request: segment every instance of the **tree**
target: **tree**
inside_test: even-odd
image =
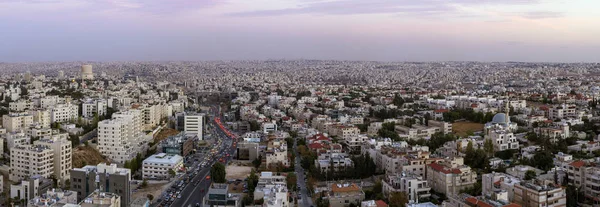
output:
[[[292,173],[288,173],[286,179],[287,186],[289,191],[294,191],[296,188],[297,181],[297,177],[295,173],[291,172]]]
[[[494,148],[493,143],[491,139],[486,139],[484,143],[484,148],[485,152],[489,155],[493,155],[494,153]]]
[[[390,194],[389,203],[389,207],[405,207],[408,202],[408,198],[405,192],[397,192]]]
[[[173,177],[177,174],[176,173],[173,169],[169,169],[169,171],[168,172],[171,177]]]
[[[535,178],[536,176],[536,175],[535,171],[531,170],[529,170],[525,172],[525,176],[524,179],[527,180],[531,180]]]
[[[147,197],[151,202],[154,198],[155,197],[151,194],[147,194]]]
[[[218,183],[225,183],[226,181],[226,174],[225,167],[222,163],[218,162],[211,167],[210,173],[213,181],[213,182]]]
[[[142,188],[146,188],[148,185],[147,179],[143,179],[143,181],[141,185]]]
[[[259,178],[256,174],[255,170],[253,169],[252,169],[250,174],[247,178],[247,185],[249,193],[252,197],[255,190],[255,188],[258,182]]]
[[[255,168],[259,168],[261,164],[262,156],[257,157],[253,162],[252,162]]]

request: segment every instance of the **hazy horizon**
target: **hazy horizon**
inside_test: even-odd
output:
[[[329,60],[407,62],[475,61],[482,62],[600,62],[600,40],[600,13],[593,11],[600,6],[599,1],[527,0],[374,0],[367,1],[351,0],[252,0],[171,0],[0,0],[0,39],[0,62],[16,63],[20,62],[125,61],[196,61],[237,60]]]

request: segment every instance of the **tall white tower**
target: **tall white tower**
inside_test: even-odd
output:
[[[81,68],[81,79],[84,80],[92,80],[94,79],[94,75],[92,69],[92,65],[82,65]]]

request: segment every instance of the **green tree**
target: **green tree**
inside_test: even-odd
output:
[[[297,177],[295,173],[292,172],[287,174],[286,179],[287,186],[289,191],[294,191],[296,188],[297,181]]]
[[[176,173],[173,169],[169,169],[169,171],[168,172],[171,177],[173,177],[177,174]]]
[[[148,185],[147,179],[143,179],[142,184],[141,182],[141,187],[144,188],[146,188]]]
[[[222,163],[218,162],[211,167],[210,173],[213,181],[213,182],[218,183],[225,183],[226,181],[226,174],[225,167]]]
[[[390,194],[389,203],[389,207],[405,207],[408,202],[408,197],[405,192],[396,192]]]
[[[151,194],[147,194],[147,197],[151,202],[154,198],[155,197]]]
[[[491,139],[486,139],[484,143],[484,148],[485,152],[489,155],[493,155],[494,153],[494,148],[493,143]]]
[[[247,178],[247,185],[249,193],[252,197],[255,190],[256,186],[258,182],[259,177],[256,174],[255,170],[253,169],[252,169],[250,174]]]
[[[535,171],[531,170],[527,170],[529,171],[526,171],[524,179],[527,180],[531,180],[535,178],[537,176]]]

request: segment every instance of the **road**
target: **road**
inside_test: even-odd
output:
[[[299,186],[300,187],[301,199],[298,204],[300,206],[304,207],[308,207],[313,206],[312,200],[308,197],[309,193],[306,186],[306,182],[303,180],[305,179],[304,170],[301,165],[300,160],[301,160],[300,156],[297,151],[298,150],[294,150],[295,156],[296,157],[295,162],[295,172],[297,176],[297,186]],[[296,139],[294,139],[294,149],[297,149],[297,143]]]
[[[174,201],[171,205],[173,207],[186,207],[190,206],[194,207],[196,204],[200,204],[202,207],[202,201],[210,185],[211,181],[205,179],[210,172],[210,166],[217,162],[219,157],[226,154],[232,155],[225,160],[225,166],[232,158],[234,153],[235,147],[233,146],[233,142],[230,137],[226,136],[224,132],[214,123],[214,116],[220,116],[220,110],[215,107],[211,107],[210,113],[213,115],[213,119],[207,123],[209,125],[210,131],[212,135],[212,139],[217,140],[222,140],[221,145],[219,148],[219,153],[215,154],[214,156],[208,163],[205,168],[200,169],[199,173],[192,180],[181,192],[181,198]],[[192,185],[199,180],[201,182],[197,185]],[[212,156],[209,153],[208,156]]]

